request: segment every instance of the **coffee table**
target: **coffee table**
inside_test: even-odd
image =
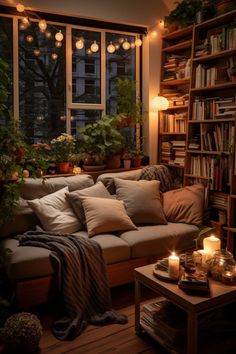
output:
[[[200,315],[209,311],[219,308],[236,301],[236,286],[228,286],[210,279],[210,293],[206,295],[189,295],[179,288],[177,284],[165,282],[155,277],[153,273],[154,265],[148,265],[141,267],[135,269],[135,332],[139,335],[143,331],[144,331],[150,334],[164,346],[166,346],[164,342],[159,340],[155,334],[140,322],[140,312],[141,290],[141,286],[147,287],[158,294],[165,297],[165,298],[181,308],[187,313],[187,354],[198,354],[198,320]],[[164,347],[170,351],[168,346]]]

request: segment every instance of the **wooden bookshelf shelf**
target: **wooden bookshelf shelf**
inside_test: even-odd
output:
[[[178,30],[170,33],[165,34],[162,38],[164,40],[170,40],[181,39],[188,36],[192,34],[193,26],[188,26],[188,27],[181,29]]]
[[[168,53],[172,53],[177,52],[184,49],[191,48],[192,44],[192,41],[190,40],[186,40],[188,41],[181,42],[175,45],[172,45],[163,49],[163,52]]]
[[[224,119],[209,119],[193,120],[189,120],[188,123],[191,124],[206,124],[211,123],[215,124],[225,122],[233,122],[236,120],[233,118],[226,118]]]
[[[184,132],[161,132],[160,135],[186,135],[186,133]]]
[[[191,88],[190,92],[200,94],[208,91],[221,91],[225,89],[236,89],[236,83],[228,82],[225,83],[216,85],[210,87],[192,88]]]
[[[199,62],[197,63],[205,62],[213,60],[220,58],[224,58],[224,57],[236,55],[236,47],[235,49],[231,49],[222,51],[218,53],[214,54],[205,55],[205,56],[194,57],[193,62]]]
[[[169,111],[173,111],[177,110],[188,109],[188,105],[181,105],[177,106],[172,106],[167,109]]]
[[[216,28],[217,27],[228,23],[233,19],[235,18],[236,14],[236,10],[234,10],[227,13],[217,17],[211,19],[203,22],[199,24],[195,25],[195,30],[199,32],[202,29]]]
[[[228,155],[231,153],[227,151],[228,152],[222,151],[214,151],[206,150],[208,151],[204,150],[197,150],[189,149],[187,150],[186,151],[186,152],[194,154],[205,154],[210,155],[208,154],[213,155]]]

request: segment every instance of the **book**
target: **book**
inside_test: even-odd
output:
[[[178,284],[181,289],[189,291],[209,292],[209,281],[206,273],[202,271],[197,271],[193,273],[188,273],[184,271],[181,275],[180,279]]]

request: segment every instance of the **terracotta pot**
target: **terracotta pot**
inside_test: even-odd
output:
[[[121,163],[121,156],[119,155],[111,155],[113,156],[108,157],[106,163],[107,169],[118,169],[120,167]]]
[[[230,11],[234,9],[235,7],[235,1],[233,0],[223,0],[217,4],[216,7],[217,15],[221,15]]]
[[[57,172],[61,174],[64,174],[69,173],[70,167],[70,163],[68,162],[57,162],[56,164]]]
[[[140,167],[141,165],[142,157],[135,157],[132,159],[132,163],[133,167]]]

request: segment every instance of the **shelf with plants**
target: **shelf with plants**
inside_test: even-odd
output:
[[[186,155],[184,181],[186,185],[198,182],[204,182],[209,192],[209,224],[218,225],[222,238],[227,237],[227,246],[232,252],[236,252],[235,234],[234,229],[236,228],[235,217],[236,208],[235,198],[230,197],[235,194],[236,186],[235,134],[236,118],[236,97],[235,92],[236,86],[232,75],[236,62],[236,10],[204,22],[194,27],[192,55],[193,54],[189,100],[189,108],[187,124]]]
[[[159,154],[158,159],[159,163],[163,164],[170,167],[170,171],[174,179],[175,186],[182,186],[183,180],[183,175],[185,159],[186,129],[186,123],[188,115],[190,80],[191,52],[193,26],[188,27],[176,31],[163,36],[162,41],[162,58],[161,85],[160,94],[168,99],[169,103],[169,108],[165,111],[160,113],[159,128]]]

